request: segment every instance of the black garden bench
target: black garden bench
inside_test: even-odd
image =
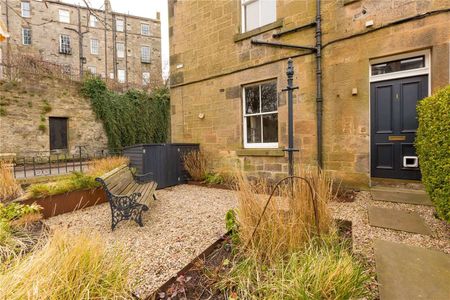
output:
[[[95,179],[96,181],[101,183],[108,199],[110,205],[112,216],[112,231],[121,220],[133,220],[142,227],[142,213],[148,210],[151,199],[156,200],[155,193],[157,185],[152,179],[152,173],[148,173],[143,175],[137,175],[132,173],[128,166],[123,165]]]

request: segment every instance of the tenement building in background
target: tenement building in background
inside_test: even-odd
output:
[[[17,0],[0,0],[1,19],[6,24],[10,37],[7,41],[0,44],[1,58],[3,73],[8,72],[8,66],[12,66],[24,55],[33,55],[45,61],[61,65],[65,72],[77,76],[82,76],[86,71],[123,84],[151,88],[162,83],[161,58],[161,32],[159,14],[156,19],[147,18],[114,12],[111,8],[110,2],[106,0],[102,10],[64,3],[59,1]]]
[[[286,87],[287,83],[286,71],[288,58],[292,58],[294,67],[294,85],[299,87],[294,92],[294,145],[300,150],[295,155],[296,162],[304,166],[320,166],[348,185],[366,186],[379,178],[420,179],[420,165],[414,147],[414,140],[417,127],[416,106],[418,101],[449,83],[450,5],[449,1],[409,0],[387,1],[365,0],[314,1],[268,0],[178,1],[169,0],[170,69],[172,142],[196,142],[213,158],[216,166],[237,163],[249,176],[275,178],[286,176],[288,168],[285,150],[288,142],[288,119]]]

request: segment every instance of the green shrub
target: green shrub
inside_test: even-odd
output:
[[[117,149],[134,144],[147,143],[162,143],[168,141],[169,131],[169,91],[165,88],[156,89],[149,95],[143,91],[135,90],[130,90],[125,93],[119,93],[108,90],[104,82],[96,77],[85,79],[82,88],[82,93],[91,100],[91,104],[96,115],[103,123],[108,139],[108,145],[110,149]]]
[[[416,141],[417,152],[420,160],[420,167],[422,174],[422,180],[432,200],[436,207],[437,212],[440,217],[450,222],[450,85],[436,92],[433,96],[421,100],[417,108],[419,125]]]
[[[205,177],[204,181],[209,184],[223,184],[224,182],[224,180],[221,174],[215,173],[207,173],[205,176]]]
[[[22,217],[26,215],[31,214],[39,213],[41,209],[42,208],[35,204],[29,205],[25,205],[14,202],[11,203],[7,205],[0,203],[0,220],[7,221],[11,221]]]

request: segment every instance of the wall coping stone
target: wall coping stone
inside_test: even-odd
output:
[[[281,157],[285,156],[285,152],[281,149],[279,148],[277,149],[237,149],[236,151],[236,155],[239,156],[258,156],[265,157],[263,156],[270,157]]]
[[[234,35],[234,42],[238,42],[243,40],[260,34],[283,26],[283,19],[280,19],[276,21],[252,30],[243,33],[239,33]]]

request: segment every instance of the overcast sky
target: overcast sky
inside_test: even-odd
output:
[[[162,55],[163,77],[168,76],[169,45],[168,34],[168,15],[167,0],[110,0],[113,10],[117,12],[128,13],[133,15],[152,18],[156,18],[156,12],[160,12],[161,16],[162,51]],[[93,8],[104,8],[104,0],[88,0],[87,3]],[[84,5],[83,0],[63,0],[63,2]]]

